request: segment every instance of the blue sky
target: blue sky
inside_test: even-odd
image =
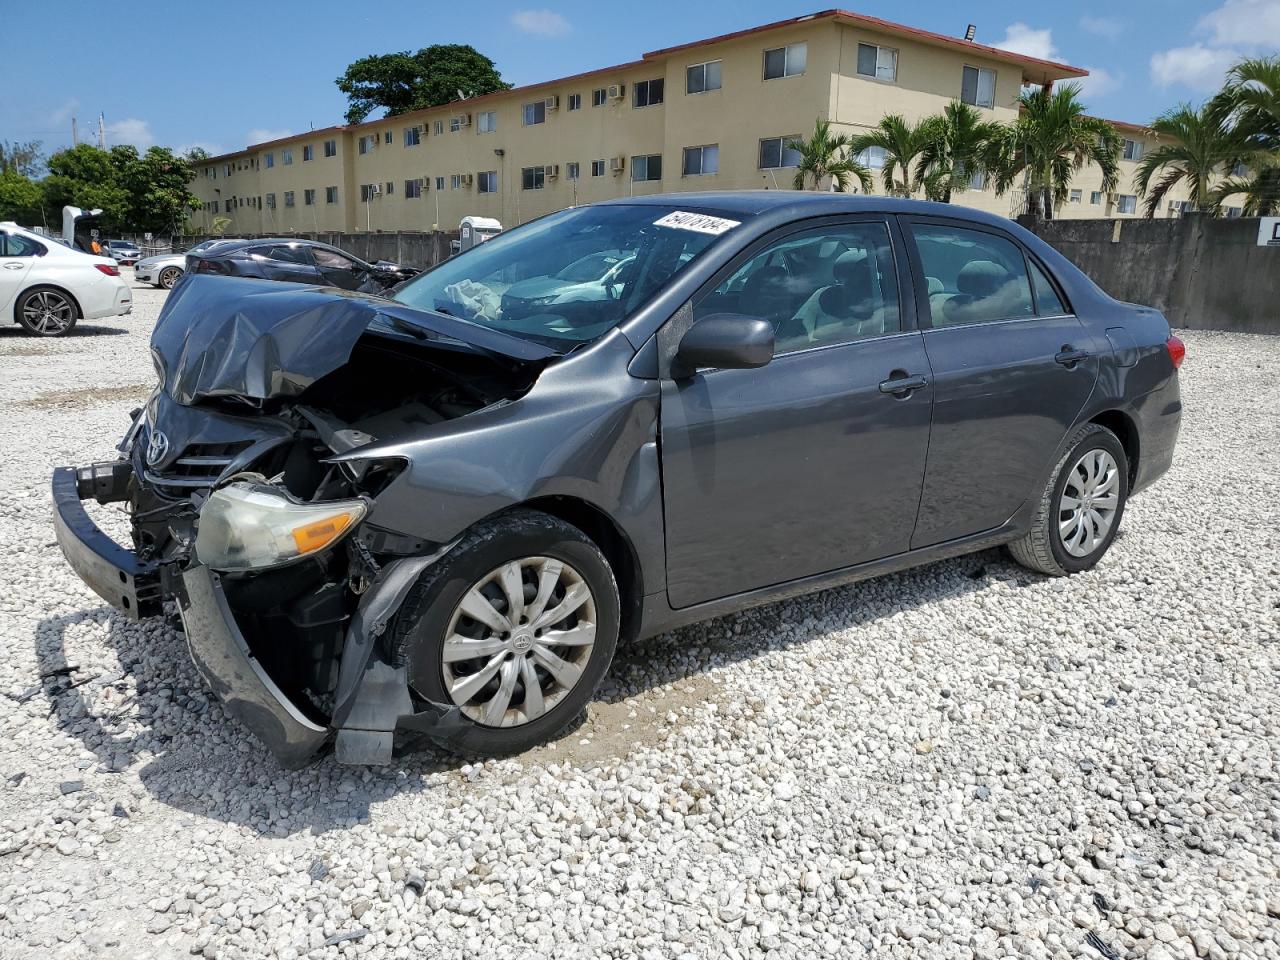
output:
[[[357,57],[444,42],[469,42],[494,60],[506,80],[521,85],[635,59],[643,52],[827,8],[821,0],[705,0],[701,3],[655,0],[642,4],[583,0],[467,3],[325,0],[107,6],[49,0],[33,4],[4,0],[0,55],[9,83],[0,104],[0,139],[41,140],[49,151],[69,144],[71,115],[78,116],[82,139],[103,111],[110,143],[201,145],[215,153],[341,121],[346,103],[333,81]],[[978,0],[905,4],[888,0],[847,0],[845,8],[945,34],[961,35],[969,21],[977,25],[977,41],[1090,68],[1085,98],[1094,114],[1140,123],[1181,100],[1198,101],[1217,86],[1227,66],[1239,55],[1280,52],[1280,0],[1086,0],[1082,3],[1012,4]]]

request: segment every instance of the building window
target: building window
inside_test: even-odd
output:
[[[465,115],[450,117],[450,132],[460,132],[464,125]]]
[[[364,203],[370,201],[375,194],[376,196],[376,187],[372,184],[360,184],[360,202]]]
[[[498,193],[498,176],[496,171],[485,171],[477,173],[477,189],[479,193]]]
[[[391,181],[387,181],[385,184],[385,195],[390,196],[394,194],[394,183]]]
[[[219,201],[216,200],[211,202],[211,213],[219,213]]]
[[[591,177],[601,177],[605,175],[606,161],[601,159],[591,161]]]
[[[1230,174],[1232,177],[1241,178],[1248,176],[1248,166],[1243,162],[1237,162],[1231,167]]]
[[[1098,205],[1101,203],[1102,195],[1101,191],[1091,191],[1090,198],[1090,205]]]
[[[315,205],[316,191],[313,189],[304,189],[304,205]]]
[[[799,42],[782,47],[764,50],[764,79],[768,80],[804,74],[807,60],[807,42]]]
[[[655,79],[636,82],[633,87],[633,107],[638,108],[656,105],[663,103],[664,93],[664,78],[656,78]]]
[[[872,44],[858,43],[857,72],[861,76],[872,78],[887,82],[896,82],[896,74],[898,50]]]
[[[1239,218],[1242,216],[1242,207],[1236,206],[1229,206],[1224,208],[1225,217],[1230,219]]]
[[[450,175],[450,189],[455,190],[461,188],[461,174]]]
[[[580,164],[577,162],[569,162],[566,166],[566,180],[575,181],[580,180]]]
[[[303,149],[302,158],[303,162],[313,161],[314,151],[313,145],[304,145]]]
[[[443,120],[435,120],[433,126],[433,131],[435,135],[442,135],[444,131]]]
[[[358,141],[358,153],[362,155],[367,154],[371,148],[374,137],[367,135],[365,136],[361,136]]]
[[[1118,199],[1117,212],[1124,214],[1131,214],[1136,212],[1136,205],[1137,199],[1136,195],[1125,195],[1121,194]]]
[[[230,163],[226,163],[224,166],[224,175],[229,177],[233,173],[234,165]]]
[[[326,203],[331,204],[336,204],[338,197],[338,190],[337,186],[326,187]]]
[[[540,100],[533,103],[523,105],[523,124],[527,126],[541,124],[545,122],[545,100]]]
[[[640,155],[632,157],[632,181],[658,181],[662,179],[662,157],[659,153],[654,155]]]
[[[582,105],[582,101],[581,94],[576,93],[568,95],[568,102],[567,109],[570,111],[576,111],[581,109]]]
[[[522,190],[539,190],[544,188],[545,184],[545,168],[541,166],[527,167],[522,169]]]
[[[393,143],[393,130],[388,129],[383,132],[383,140],[384,144],[389,144]]]
[[[1082,189],[1071,189],[1069,196],[1069,203],[1078,204],[1082,202]]]
[[[800,152],[787,146],[792,141],[798,139],[797,135],[761,139],[760,144],[760,150],[759,169],[768,169],[798,166],[801,158]]]
[[[718,144],[707,145],[685,148],[683,154],[683,163],[682,172],[684,176],[710,175],[718,173]]]
[[[291,208],[295,206],[295,195],[294,191],[284,191],[284,206],[287,208]]]
[[[416,125],[410,127],[404,128],[403,134],[405,147],[411,147],[420,145],[422,131],[420,126]]]
[[[276,196],[273,192],[266,194],[266,207],[269,209],[276,209]]]
[[[598,107],[607,103],[607,88],[597,88],[592,91],[592,107]]]
[[[479,114],[477,120],[477,132],[481,134],[486,134],[496,132],[496,111],[487,111]]]
[[[715,60],[686,67],[686,94],[696,94],[721,89],[721,60]]]
[[[1136,161],[1140,160],[1143,155],[1143,142],[1130,139],[1122,139],[1122,155],[1124,160]]]
[[[282,165],[291,165],[293,162],[293,153],[292,149],[282,149],[281,153]]]
[[[423,178],[417,178],[415,179],[408,179],[404,181],[404,194],[405,198],[412,199],[421,198],[423,183]]]
[[[324,156],[327,158],[336,156],[336,140],[331,139],[324,141]]]
[[[856,155],[856,162],[869,169],[878,170],[883,168],[886,158],[886,151],[881,147],[869,147]]]
[[[265,156],[265,163],[268,170],[274,166],[274,153],[268,152]]]
[[[977,170],[969,178],[969,189],[978,191],[985,190],[987,183],[987,172],[984,170]]]
[[[436,191],[440,191],[444,189],[445,182],[443,176],[439,176],[434,179],[436,180],[435,187]]]
[[[963,69],[961,99],[964,103],[980,107],[989,108],[994,106],[995,95],[996,75],[995,71],[965,65]]]

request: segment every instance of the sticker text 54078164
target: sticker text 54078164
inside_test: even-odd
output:
[[[655,225],[715,235],[721,234],[739,225],[741,222],[714,216],[682,211],[674,211],[655,221]]]

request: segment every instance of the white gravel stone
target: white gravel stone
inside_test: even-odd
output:
[[[5,402],[0,531],[7,572],[0,613],[0,956],[375,958],[780,956],[1095,957],[1090,932],[1122,957],[1279,957],[1280,797],[1275,793],[1280,693],[1280,339],[1187,331],[1183,433],[1172,473],[1131,502],[1113,552],[1093,571],[1063,581],[1031,576],[994,550],[693,626],[622,651],[584,725],[551,747],[499,761],[463,761],[426,749],[374,771],[323,763],[283,772],[201,687],[180,637],[162,620],[135,624],[112,615],[65,566],[53,541],[47,483],[53,466],[106,458],[154,379],[145,341],[164,295],[137,287],[132,318],[85,323],[66,341],[0,336],[0,398]],[[105,528],[126,531],[116,511],[94,509]]]

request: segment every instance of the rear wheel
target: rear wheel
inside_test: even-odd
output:
[[[171,289],[182,275],[183,271],[177,267],[167,267],[159,273],[158,282],[158,286],[164,289]]]
[[[73,329],[78,319],[79,311],[76,304],[69,295],[51,288],[36,288],[25,293],[19,298],[15,306],[16,319],[29,332],[38,336],[53,337],[65,335]]]
[[[1008,545],[1015,561],[1033,570],[1059,577],[1092,568],[1108,550],[1118,531],[1128,495],[1128,465],[1123,446],[1112,432],[1096,424],[1087,424],[1078,431],[1069,444],[1067,452],[1058,463],[1042,496],[1031,530],[1021,539]]]
[[[423,573],[389,630],[395,653],[407,661],[412,687],[422,699],[458,709],[471,727],[455,741],[460,752],[502,754],[523,751],[558,734],[582,713],[612,660],[619,632],[619,596],[613,573],[599,548],[582,531],[552,516],[522,510],[478,524],[449,555]]]

